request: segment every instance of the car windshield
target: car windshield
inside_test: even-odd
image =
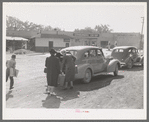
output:
[[[69,50],[72,55],[76,57],[77,57],[77,50]]]
[[[124,49],[116,49],[112,52],[117,53],[123,53],[124,51]]]

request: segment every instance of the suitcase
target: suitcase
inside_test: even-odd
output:
[[[61,86],[65,85],[64,84],[65,76],[64,74],[59,74],[58,80],[58,84]]]
[[[19,70],[15,69],[14,76],[15,77],[17,77],[19,72]]]

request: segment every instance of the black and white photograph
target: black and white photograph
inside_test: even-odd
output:
[[[4,120],[35,119],[41,120],[68,119],[77,119],[110,120],[114,119],[133,120],[147,120],[147,32],[147,2],[2,2],[3,12],[2,17],[3,37],[2,41],[3,47],[3,55],[2,66],[3,70],[2,74],[3,78],[2,87],[2,112]]]

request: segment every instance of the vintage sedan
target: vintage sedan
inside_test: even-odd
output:
[[[144,63],[144,59],[143,55],[141,55],[136,47],[132,46],[118,46],[120,47],[115,47],[112,51],[111,55],[114,59],[118,59],[120,62],[121,66],[125,66],[130,69],[131,67],[132,69],[133,65],[139,65],[143,66]]]
[[[77,69],[77,72],[75,76],[75,79],[84,79],[82,80],[84,83],[88,83],[90,82],[92,77],[95,76],[102,74],[106,74],[112,72],[113,72],[115,77],[116,76],[118,75],[118,69],[120,66],[120,62],[116,59],[109,58],[105,58],[105,57],[101,48],[94,46],[74,46],[72,47],[68,47],[61,50],[66,50],[70,51],[72,55],[76,57],[76,61],[75,61]]]

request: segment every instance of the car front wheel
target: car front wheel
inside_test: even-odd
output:
[[[85,74],[83,80],[84,83],[89,83],[91,81],[92,75],[90,68],[89,70],[88,68],[85,72]]]
[[[133,61],[130,59],[127,64],[127,68],[130,69],[133,67]]]
[[[118,74],[118,64],[116,64],[115,71],[114,72],[114,76],[117,76]]]

